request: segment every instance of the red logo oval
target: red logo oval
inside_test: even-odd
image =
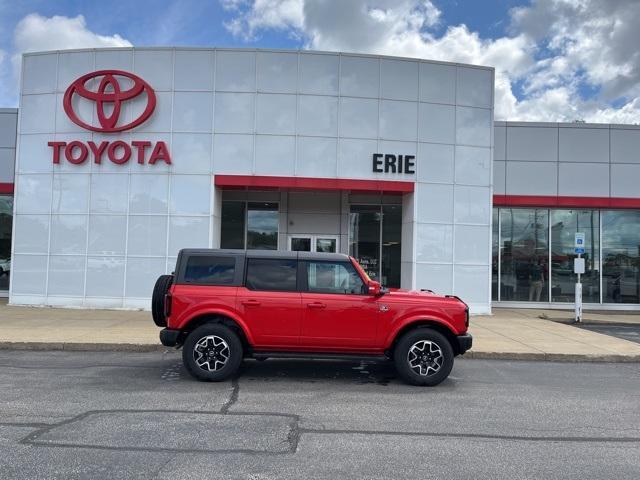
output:
[[[141,78],[131,73],[118,70],[100,70],[81,76],[70,85],[65,92],[63,102],[64,109],[69,118],[76,124],[86,129],[97,132],[106,132],[110,133],[123,131],[136,127],[148,119],[155,109],[156,103],[155,92],[148,83]],[[98,121],[100,126],[93,126],[81,120],[73,109],[72,100],[75,94],[95,102]],[[132,122],[122,125],[117,125],[122,109],[122,104],[142,94],[147,93],[147,103],[143,112]],[[125,77],[133,82],[133,86],[126,90],[122,90],[118,77]],[[87,81],[101,77],[97,91],[89,90],[86,86]],[[112,108],[111,113],[107,115],[104,108],[110,104]]]

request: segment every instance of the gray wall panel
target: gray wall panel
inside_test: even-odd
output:
[[[640,164],[615,164],[611,166],[611,197],[617,197],[638,198],[640,195]]]
[[[559,128],[559,162],[596,162],[609,163],[609,130],[605,128]]]
[[[506,151],[506,160],[513,160],[538,161],[557,161],[558,155],[557,143],[558,141],[558,129],[555,127],[551,128],[547,127],[515,127],[507,126]]]
[[[561,163],[559,167],[559,190],[558,195],[567,196],[605,197],[609,196],[609,164],[581,163]]]
[[[557,163],[551,162],[506,162],[506,194],[511,195],[557,195]]]
[[[611,163],[640,163],[640,129],[627,130],[619,129],[611,129],[610,133],[611,149]]]

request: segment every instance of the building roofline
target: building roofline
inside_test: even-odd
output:
[[[297,53],[327,55],[333,55],[355,57],[376,58],[409,61],[420,63],[425,63],[467,67],[486,70],[494,72],[495,68],[491,66],[478,65],[455,62],[451,62],[414,57],[408,57],[362,53],[354,52],[293,49],[250,48],[234,47],[209,47],[187,46],[160,46],[156,47],[150,46],[115,47],[95,48],[72,49],[41,51],[23,53],[22,56],[33,56],[50,54],[71,53],[98,51],[146,50],[187,51],[233,51],[256,52],[287,53]]]

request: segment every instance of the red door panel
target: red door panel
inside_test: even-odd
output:
[[[363,348],[374,348],[378,321],[378,298],[367,295],[307,293],[305,291],[302,295],[302,309],[303,313],[301,339],[301,346],[312,348],[329,348],[334,347],[346,349],[350,347]]]
[[[237,296],[237,309],[241,314],[252,333],[256,347],[283,348],[297,346],[299,342],[302,315],[301,310],[301,294],[297,292],[263,291],[254,291],[239,286]]]

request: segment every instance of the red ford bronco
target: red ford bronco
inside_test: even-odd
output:
[[[472,336],[468,334],[469,312],[467,305],[455,296],[441,296],[428,291],[388,290],[370,279],[354,258],[344,254],[200,249],[183,249],[179,254],[174,274],[160,276],[155,284],[152,301],[152,313],[155,323],[162,328],[159,339],[164,346],[182,346],[184,367],[198,380],[221,381],[233,376],[246,356],[263,360],[270,357],[291,358],[314,358],[393,359],[400,377],[412,385],[437,385],[450,374],[455,356],[463,354],[472,346]]]

